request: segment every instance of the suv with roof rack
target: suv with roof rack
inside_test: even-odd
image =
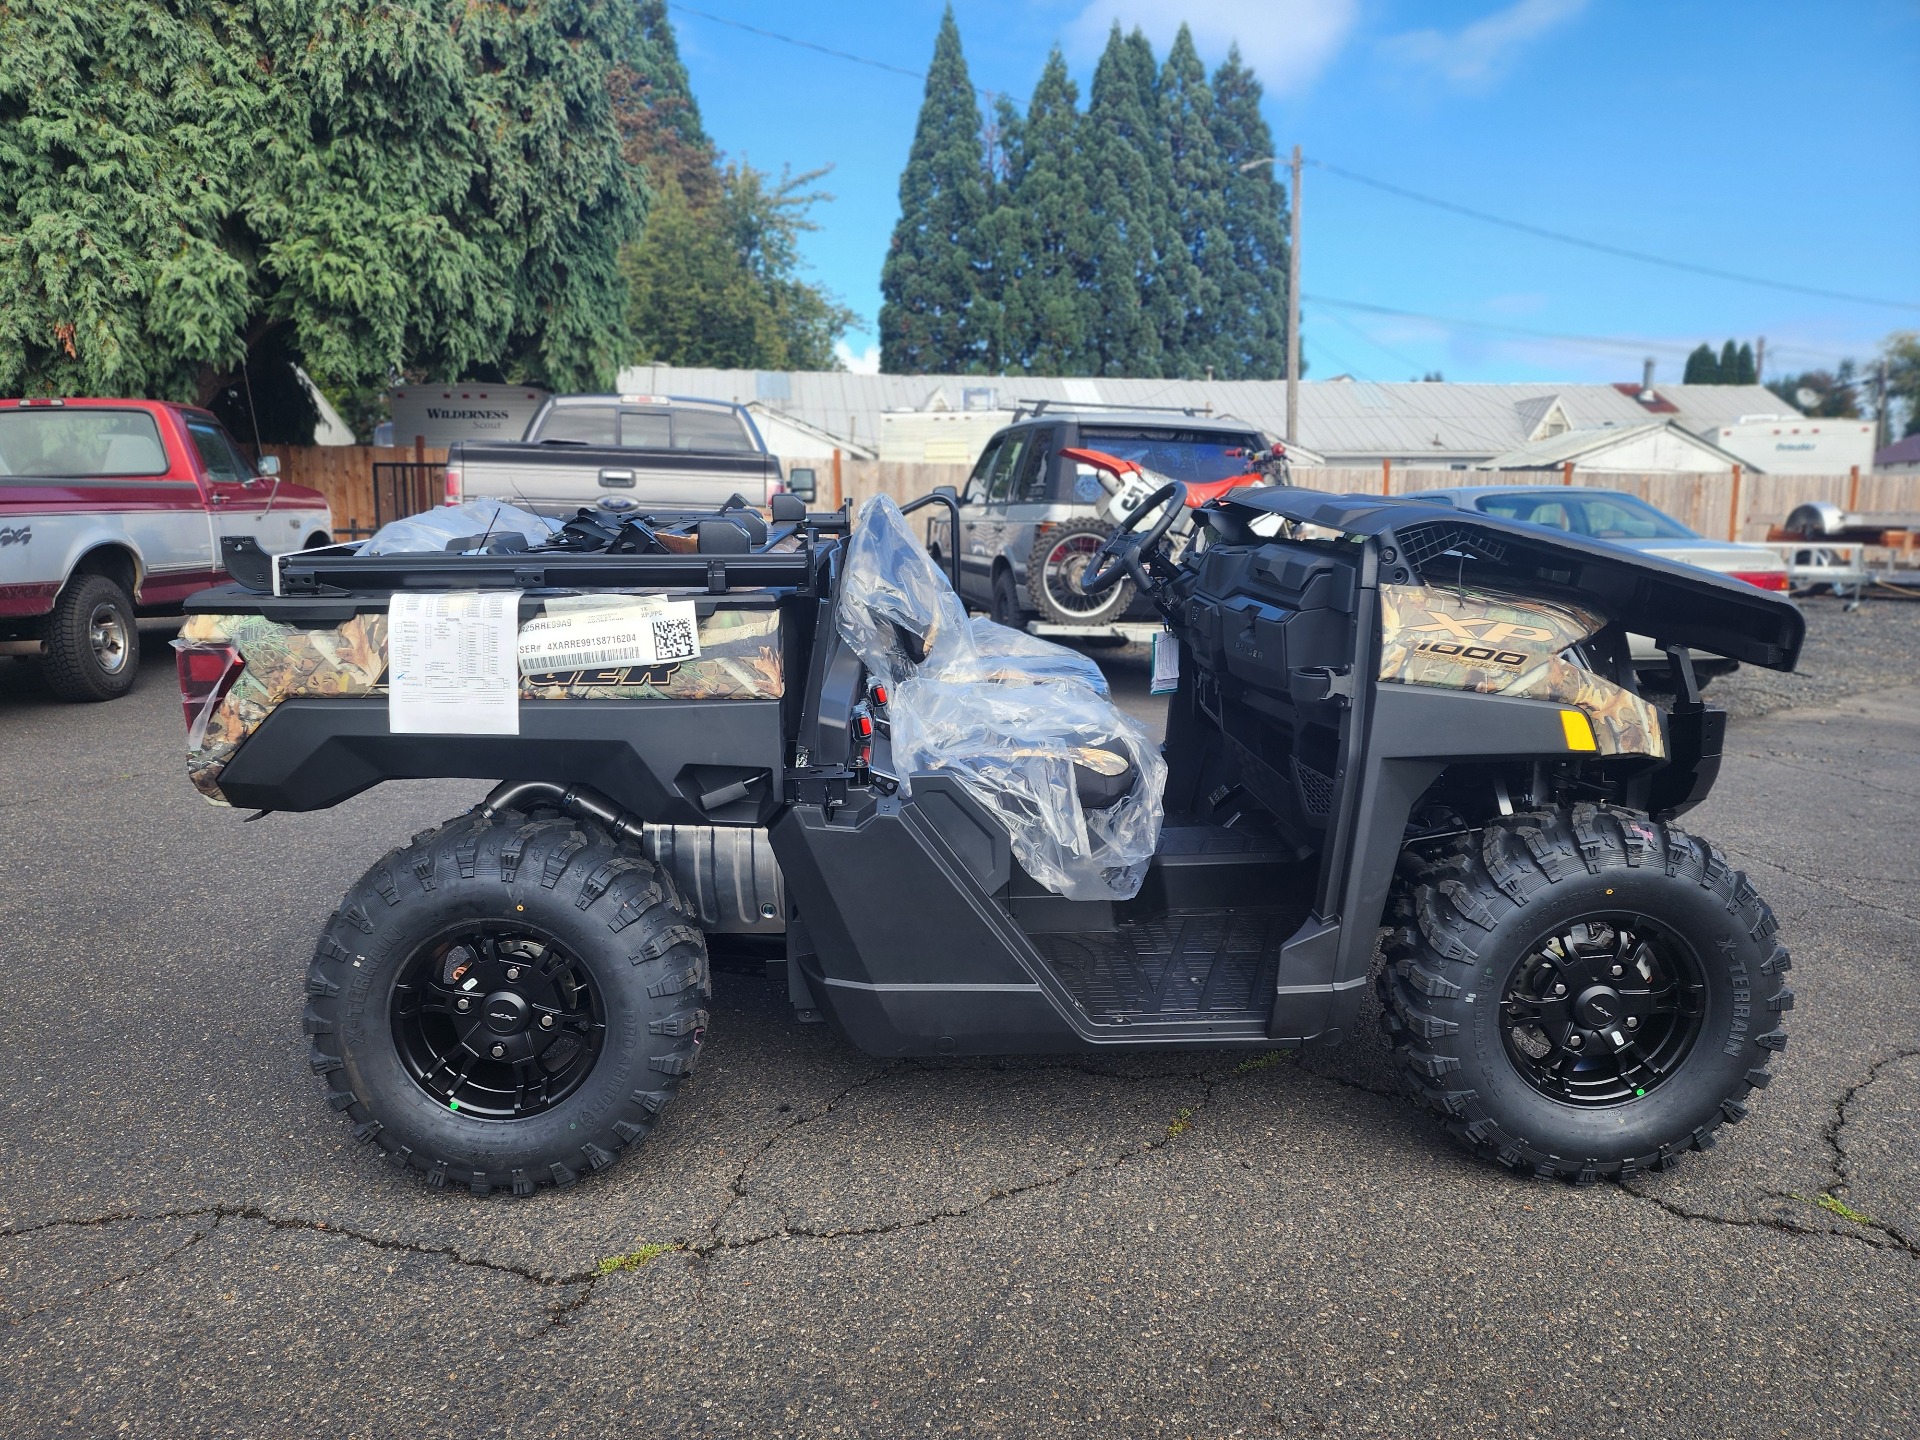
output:
[[[1114,501],[1127,499],[1127,491],[1110,459],[1125,469],[1212,490],[1231,478],[1259,484],[1255,470],[1270,445],[1258,428],[1235,418],[1182,409],[1114,408],[1080,405],[1057,409],[1039,400],[988,441],[961,493],[957,543],[944,516],[930,523],[928,545],[935,557],[955,557],[961,598],[1009,627],[1104,631],[1125,620],[1158,623],[1129,580],[1093,596],[1079,585],[1092,557],[1114,531]]]

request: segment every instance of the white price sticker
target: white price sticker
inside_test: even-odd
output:
[[[1151,643],[1152,663],[1150,695],[1170,694],[1177,690],[1179,677],[1179,646],[1177,638],[1169,631],[1163,630],[1154,633]]]
[[[545,602],[542,615],[521,628],[518,641],[518,666],[521,673],[531,675],[586,669],[661,665],[700,657],[696,608],[692,601],[675,601],[659,596],[598,595],[566,598]]]
[[[513,661],[520,591],[434,593],[395,592],[389,610],[389,725],[392,733],[518,735],[518,677]]]

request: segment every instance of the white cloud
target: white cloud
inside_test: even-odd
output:
[[[862,351],[856,352],[844,339],[835,344],[835,356],[849,373],[867,375],[878,375],[880,367],[880,348],[878,344],[870,344]]]
[[[1153,42],[1157,53],[1163,58],[1183,21],[1189,25],[1198,51],[1210,69],[1224,60],[1228,47],[1237,42],[1244,60],[1253,68],[1269,95],[1298,92],[1312,82],[1340,51],[1358,19],[1359,0],[1214,0],[1187,13],[1159,0],[1092,0],[1066,28],[1067,47],[1079,58],[1089,59],[1099,54],[1116,20],[1126,32],[1138,25]]]
[[[1588,0],[1519,0],[1511,5],[1449,34],[1435,29],[1411,31],[1385,40],[1381,46],[1383,53],[1410,66],[1434,72],[1458,88],[1475,89],[1494,81],[1523,47],[1582,12]]]

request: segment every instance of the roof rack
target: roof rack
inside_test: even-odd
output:
[[[1155,405],[1024,398],[1018,401],[1014,419],[1016,423],[1027,415],[1038,417],[1046,413],[1050,407],[1069,411],[1084,410],[1099,410],[1180,414],[1190,417],[1213,417],[1214,413],[1210,401],[1205,407]]]

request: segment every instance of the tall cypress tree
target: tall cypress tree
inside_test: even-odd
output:
[[[1740,383],[1738,378],[1740,369],[1738,352],[1735,342],[1729,338],[1723,345],[1719,358],[1719,376],[1717,384],[1733,384]]]
[[[1003,362],[1008,370],[1041,375],[1082,374],[1091,318],[1092,262],[1099,245],[1098,223],[1089,212],[1087,176],[1083,162],[1083,118],[1077,110],[1078,92],[1057,47],[1049,57],[1019,130],[1019,145],[1010,148],[1010,170],[1002,189],[1003,201],[992,218],[994,252],[1005,278],[1002,292]]]
[[[1144,32],[1137,27],[1126,36],[1123,52],[1146,122],[1136,137],[1149,177],[1149,191],[1135,197],[1135,211],[1144,224],[1143,245],[1137,255],[1137,277],[1144,317],[1163,346],[1159,373],[1173,377],[1187,372],[1182,352],[1183,331],[1196,286],[1196,276],[1181,233],[1181,183],[1175,177],[1167,115],[1163,108],[1158,64]]]
[[[1728,383],[1747,385],[1756,384],[1758,379],[1754,353],[1751,344],[1743,342],[1738,349],[1736,360],[1736,374]]]
[[[1689,353],[1682,380],[1686,384],[1720,384],[1720,369],[1719,362],[1710,344],[1704,342]]]
[[[1091,319],[1083,373],[1123,376],[1161,375],[1162,342],[1143,304],[1141,277],[1150,275],[1155,253],[1155,207],[1164,203],[1164,192],[1155,195],[1149,158],[1156,120],[1143,100],[1135,59],[1116,22],[1096,68],[1084,132],[1089,216],[1096,222],[1090,292]]]
[[[1220,378],[1269,379],[1285,375],[1288,249],[1287,197],[1270,130],[1259,110],[1263,89],[1234,46],[1212,79],[1214,137],[1225,182],[1225,243],[1231,260],[1222,267],[1221,320],[1213,360]]]
[[[937,37],[916,132],[900,186],[901,213],[881,275],[883,303],[879,317],[882,369],[889,373],[963,373],[986,369],[993,346],[990,296],[983,293],[987,267],[981,230],[988,203],[988,176],[981,144],[982,120],[961,48],[959,34],[949,5]]]
[[[1222,297],[1234,280],[1232,255],[1226,237],[1228,176],[1214,133],[1213,95],[1187,25],[1181,26],[1160,77],[1160,105],[1171,170],[1170,198],[1178,267],[1164,271],[1179,287],[1179,313],[1168,344],[1167,374],[1200,377],[1210,366],[1217,371],[1228,368],[1218,354],[1221,328],[1231,320],[1221,310]]]

